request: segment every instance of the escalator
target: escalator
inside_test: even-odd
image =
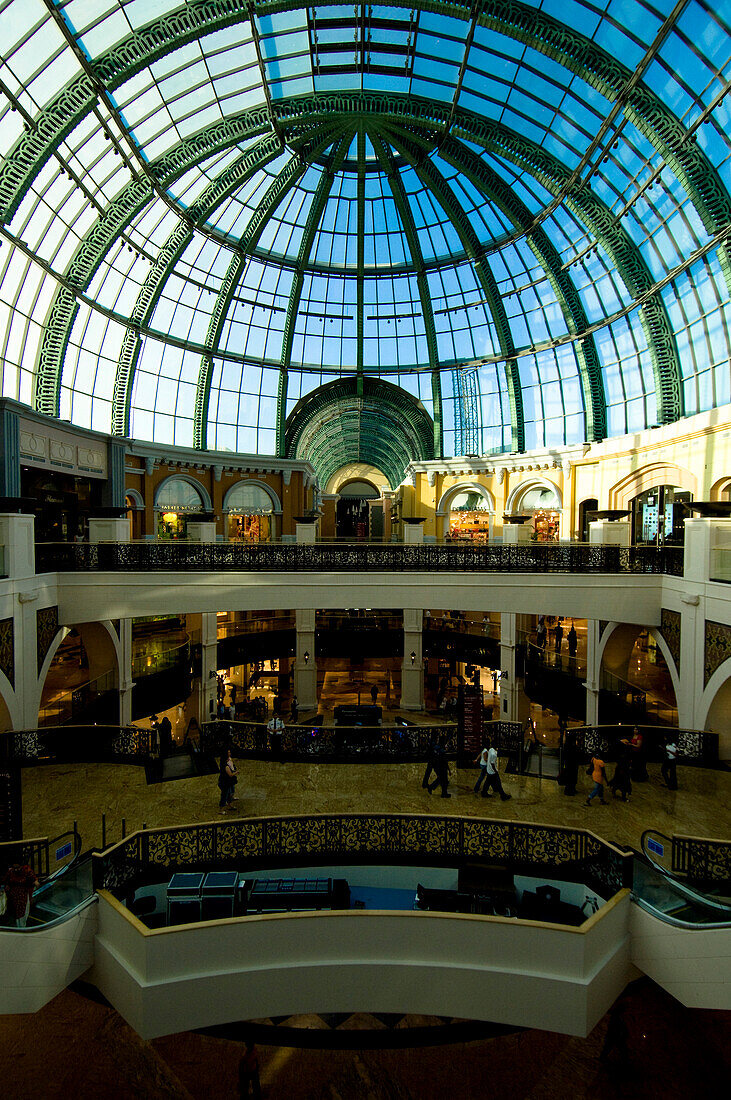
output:
[[[731,900],[728,883],[720,882],[711,889],[704,891],[689,883],[672,870],[672,839],[654,830],[647,830],[642,837],[642,852],[635,854],[633,877],[633,899],[642,909],[669,924],[686,929],[714,929],[731,928]]]

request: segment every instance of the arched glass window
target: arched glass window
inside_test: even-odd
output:
[[[226,510],[237,515],[262,515],[271,513],[274,507],[271,498],[261,486],[244,482],[232,488],[226,500]]]
[[[545,487],[535,487],[526,491],[520,500],[520,511],[529,512],[533,512],[543,510],[559,510],[561,506],[557,493],[553,490]]]
[[[181,478],[174,478],[165,483],[158,494],[155,506],[158,511],[174,513],[181,512],[201,511],[204,507],[204,502],[201,493],[189,482]]]
[[[482,511],[487,512],[492,510],[490,503],[476,490],[468,490],[458,493],[453,499],[450,506],[452,511]]]

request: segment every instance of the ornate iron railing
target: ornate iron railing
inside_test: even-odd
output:
[[[8,731],[0,735],[0,759],[10,764],[23,765],[69,761],[80,762],[120,762],[144,765],[159,752],[156,731],[143,729],[134,726],[74,725]]]
[[[457,750],[457,731],[455,725],[355,727],[343,726],[328,727],[299,725],[285,725],[282,741],[282,752],[289,760],[350,761],[370,762],[381,759],[396,760],[425,760],[434,737],[445,736],[447,754],[455,754]],[[201,739],[201,750],[209,755],[218,755],[230,744],[234,756],[271,756],[272,752],[265,723],[250,723],[234,721],[218,720],[204,724]]]
[[[520,873],[581,881],[606,899],[632,884],[632,853],[624,852],[586,830],[512,821],[421,815],[375,814],[320,815],[250,818],[138,831],[102,853],[94,853],[94,887],[108,889],[122,900],[143,883],[165,880],[175,871],[225,869],[247,871],[262,867],[371,863],[434,866],[458,866],[469,861],[482,861]]]
[[[689,882],[700,885],[726,884],[731,892],[731,841],[690,837],[681,835],[674,835],[672,839],[672,867],[673,873],[684,875]]]
[[[355,544],[333,545],[201,543],[172,542],[36,544],[36,572],[74,571],[140,571],[355,572],[452,572],[624,574],[665,574],[680,576],[683,572],[683,548],[623,547],[607,545],[534,543],[514,546],[475,544],[406,545],[402,544]]]
[[[664,759],[663,746],[666,736],[673,736],[679,751],[678,764],[712,767],[718,765],[718,735],[707,731],[682,730],[671,727],[638,726],[612,725],[577,727],[571,731],[576,734],[578,748],[586,757],[597,756],[607,760],[617,759],[620,740],[631,738],[633,729],[637,728],[643,735],[643,749],[647,759],[656,762]]]

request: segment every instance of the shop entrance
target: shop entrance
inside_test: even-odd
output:
[[[337,503],[336,518],[336,538],[351,539],[365,539],[370,535],[369,521],[369,501],[378,499],[381,495],[376,488],[368,482],[362,481],[351,481],[340,489],[340,498]]]
[[[684,519],[690,514],[686,506],[692,499],[692,493],[672,485],[661,485],[647,490],[631,501],[632,541],[634,545],[650,545],[661,546],[665,544],[682,545],[684,534]]]
[[[480,493],[474,490],[467,490],[456,495],[451,502],[449,517],[449,538],[454,539],[478,541],[488,541],[490,536],[492,516],[488,510],[488,502]]]

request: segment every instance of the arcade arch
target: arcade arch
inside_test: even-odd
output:
[[[656,702],[657,713],[662,725],[677,726],[680,683],[675,663],[665,640],[659,631],[634,624],[620,624],[605,632],[599,647],[594,681],[606,690],[600,695],[599,710],[599,723],[632,720],[642,721],[646,716],[647,697],[651,696]],[[610,692],[615,694],[618,701],[616,713],[612,712]],[[626,710],[628,706],[635,709],[635,713]],[[592,669],[587,674],[592,677]]]
[[[437,538],[441,540],[450,532],[455,525],[461,528],[473,527],[478,530],[483,527],[488,537],[492,537],[495,514],[495,500],[493,495],[487,488],[476,481],[469,481],[452,486],[443,493],[436,510],[437,530]],[[465,536],[469,536],[469,530],[464,531]]]
[[[86,720],[119,722],[118,695],[121,652],[118,638],[112,622],[102,621],[78,624],[61,628],[54,639],[45,658],[37,684],[37,710],[39,726],[63,724],[82,712]]]

